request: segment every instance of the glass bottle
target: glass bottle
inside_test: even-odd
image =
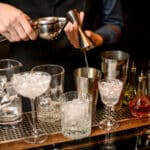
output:
[[[148,64],[147,77],[147,95],[149,99],[150,102],[150,61],[149,59]]]
[[[143,73],[142,71],[140,75],[138,78],[138,86],[136,95],[129,103],[129,107],[132,115],[136,117],[143,117],[149,114],[150,112],[150,102],[147,96],[148,95],[145,95],[146,88],[145,86],[146,82],[146,78]]]
[[[129,101],[133,99],[135,97],[136,93],[136,70],[137,70],[135,65],[133,61],[131,68],[129,69],[128,78],[125,88],[123,98],[123,103],[124,105],[128,105]]]

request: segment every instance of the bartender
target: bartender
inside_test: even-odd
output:
[[[46,64],[57,64],[62,65],[65,69],[65,91],[74,89],[74,84],[73,77],[72,73],[74,69],[78,67],[85,66],[85,62],[83,53],[80,49],[77,38],[78,38],[78,31],[77,24],[75,23],[68,22],[63,31],[55,40],[46,40],[39,38],[38,34],[33,28],[30,21],[43,17],[53,16],[62,17],[66,17],[67,12],[72,9],[77,9],[80,22],[83,30],[90,40],[94,43],[95,46],[96,47],[86,53],[87,55],[89,66],[99,68],[100,66],[99,54],[105,45],[110,45],[118,42],[121,36],[123,27],[123,20],[121,4],[120,0],[68,0],[43,0],[45,1],[37,0],[32,0],[28,1],[24,0],[0,0],[0,34],[4,36],[10,43],[9,52],[9,58],[15,59],[23,63],[25,70],[29,70],[33,67],[37,65]]]

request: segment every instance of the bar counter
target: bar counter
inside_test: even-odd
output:
[[[96,150],[95,144],[100,145],[106,141],[105,136],[106,138],[107,132],[98,128],[98,123],[102,118],[104,112],[105,114],[105,109],[101,109],[96,112],[96,113],[95,117],[92,122],[92,132],[90,136],[84,139],[77,140],[73,140],[65,137],[62,135],[60,126],[60,122],[50,123],[46,123],[38,122],[38,127],[41,128],[45,129],[45,131],[49,134],[48,138],[44,143],[38,144],[29,144],[24,142],[23,139],[27,136],[29,136],[31,127],[30,126],[31,116],[30,112],[28,113],[24,113],[23,116],[23,121],[19,124],[15,126],[7,127],[0,127],[0,150],[8,150],[12,149],[16,150],[36,148],[47,146],[48,146],[50,150],[52,146],[55,145],[61,149],[68,150],[74,149],[78,150],[82,149],[84,150],[84,148],[94,146],[94,148],[91,148]],[[144,135],[143,131],[148,127],[150,127],[150,117],[137,118],[132,116],[128,107],[123,107],[122,109],[118,111],[113,114],[114,118],[118,121],[120,126],[116,129],[109,132],[112,141],[122,139],[128,141],[130,137],[137,137],[139,133]],[[149,140],[149,147],[150,145],[150,138]]]
[[[106,131],[99,129],[98,124],[98,122],[102,119],[103,119],[105,111],[104,110],[99,108],[96,113],[96,115],[95,119],[93,119],[92,131],[90,136],[86,138],[79,140],[74,140],[64,137],[61,132],[60,122],[52,123],[43,123],[39,122],[38,127],[41,128],[45,129],[48,134],[49,135],[47,140],[43,143],[39,144],[29,144],[24,142],[24,138],[28,136],[30,136],[30,132],[31,126],[30,127],[31,117],[31,113],[24,113],[23,116],[23,121],[19,124],[15,126],[7,127],[0,126],[0,150],[10,150],[35,149],[39,149],[43,147],[46,147],[51,150],[53,146],[59,149],[57,150],[96,150],[100,149],[102,150],[101,145],[102,145],[107,141],[106,136],[107,138],[108,134]],[[149,131],[150,129],[150,116],[148,117],[140,118],[136,118],[131,115],[129,110],[128,107],[124,107],[119,111],[115,112],[113,115],[120,125],[116,130],[113,130],[109,132],[110,141],[116,143],[114,144],[118,147],[115,149],[120,150],[137,150],[138,148],[136,147],[137,142],[136,142],[140,135],[141,136],[145,136],[145,132],[144,134],[145,129],[149,127]],[[142,62],[138,60],[137,63],[138,68],[139,66],[139,70],[147,70],[147,67],[145,67],[147,63],[146,61]],[[149,138],[147,144],[140,144],[140,150],[146,150],[150,149],[150,136]],[[3,45],[1,45],[3,50],[3,48],[5,49]],[[130,145],[131,145],[133,146],[131,148]],[[133,143],[136,145],[132,145]]]

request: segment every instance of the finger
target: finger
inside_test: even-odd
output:
[[[6,40],[7,39],[11,42],[16,41],[14,40],[15,36],[16,35],[12,36],[11,35],[11,30],[13,29],[10,29],[10,24],[9,24],[6,22],[2,22],[1,24],[0,22],[0,26],[1,32],[0,32],[5,38],[6,36]]]
[[[84,12],[82,10],[79,14],[79,18],[81,26],[83,25],[84,16],[85,16]]]
[[[67,34],[69,30],[72,23],[69,21],[64,28],[64,30]]]
[[[13,25],[14,29],[17,33],[21,40],[27,41],[25,40],[29,39],[28,35],[27,35],[22,26],[20,23],[14,23]]]
[[[67,37],[72,45],[76,48],[80,47],[79,46],[78,39],[78,28],[76,23],[72,24],[70,21],[66,26],[65,29],[64,29],[67,36]]]
[[[30,23],[29,19],[25,18],[20,20],[20,25],[21,23],[22,28],[24,31],[28,36],[31,40],[35,40],[37,38],[37,34],[32,27]]]
[[[67,37],[72,45],[74,46],[74,42],[75,36],[73,36],[73,24],[71,23],[69,23],[67,28],[67,32],[66,33]]]
[[[8,31],[10,38],[11,42],[20,41],[21,39],[14,27],[10,26],[8,29]]]
[[[101,36],[98,34],[88,30],[86,30],[85,33],[89,39],[93,42],[95,46],[101,46],[103,43],[104,42],[102,36]]]
[[[72,42],[74,42],[74,46],[75,48],[79,48],[79,35],[78,26],[75,22],[73,25],[73,28],[72,37],[74,37],[74,41]]]

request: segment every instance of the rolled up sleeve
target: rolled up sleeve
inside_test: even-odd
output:
[[[120,0],[103,0],[103,14],[102,23],[103,25],[95,31],[96,33],[100,34],[103,38],[105,43],[111,44],[116,42],[120,39],[122,31],[122,29],[124,25],[123,21],[123,17],[122,8]]]

